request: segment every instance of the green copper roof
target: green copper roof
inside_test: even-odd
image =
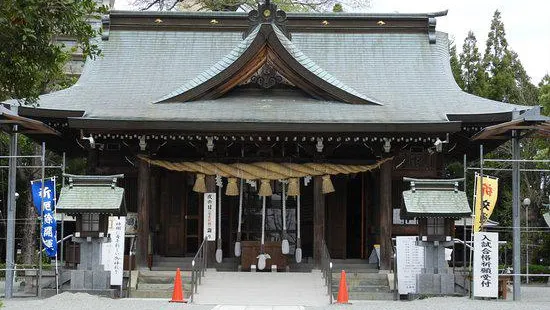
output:
[[[79,180],[70,180],[69,185],[62,188],[56,210],[61,213],[73,214],[90,213],[100,213],[118,215],[122,215],[126,213],[126,208],[124,198],[124,188],[118,187],[109,182],[109,178],[92,176],[75,176],[73,177],[85,177]]]
[[[402,192],[405,205],[406,215],[410,217],[463,217],[471,214],[471,210],[465,192],[457,190],[459,179],[449,180],[431,180],[413,179],[405,178],[405,181],[411,181],[411,190]]]

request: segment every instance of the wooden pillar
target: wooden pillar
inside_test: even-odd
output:
[[[143,160],[138,160],[138,204],[137,208],[138,216],[138,230],[136,254],[136,264],[138,269],[147,268],[148,244],[149,235],[150,197],[150,164]]]
[[[380,168],[380,210],[379,214],[380,236],[380,270],[390,270],[390,262],[392,254],[392,217],[393,213],[392,206],[392,180],[391,176],[392,172],[392,161],[386,161]]]
[[[322,245],[325,235],[325,198],[322,192],[322,176],[316,176],[313,181],[314,191],[313,195],[314,195],[313,229],[313,251],[314,261],[316,266],[320,266],[321,262],[322,249]]]

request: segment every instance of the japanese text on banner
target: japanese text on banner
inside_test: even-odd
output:
[[[48,257],[55,257],[57,254],[57,227],[55,217],[55,201],[56,197],[55,190],[55,178],[44,179],[44,184],[42,189],[42,180],[31,181],[31,187],[33,198],[33,203],[39,215],[42,214],[42,222],[41,239],[46,253]]]
[[[487,221],[491,215],[496,204],[497,199],[498,195],[498,178],[486,176],[483,177],[483,183],[480,175],[476,174],[476,184],[475,205],[475,209],[474,232],[478,232],[481,228]]]

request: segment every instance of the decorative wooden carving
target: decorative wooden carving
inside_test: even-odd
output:
[[[264,23],[274,23],[285,35],[290,41],[291,35],[286,26],[287,17],[286,12],[277,9],[277,5],[266,1],[266,3],[259,5],[257,10],[253,10],[249,12],[248,19],[249,23],[249,27],[247,31],[243,33],[243,38],[246,38],[257,25]]]

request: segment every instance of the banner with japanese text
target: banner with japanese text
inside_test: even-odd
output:
[[[487,221],[491,215],[496,204],[498,195],[498,178],[493,177],[489,176],[484,176],[482,180],[480,175],[476,173],[476,178],[475,185],[476,183],[475,202],[475,216],[473,232],[479,232],[481,228]]]
[[[208,241],[212,241],[216,240],[216,193],[204,193],[204,216],[203,227],[204,231],[203,232],[204,236]]]
[[[498,296],[498,233],[490,232],[476,232],[474,235],[474,261],[473,280],[474,296],[479,297],[492,297],[497,298]]]
[[[111,285],[123,285],[123,267],[124,255],[125,239],[126,217],[110,216],[108,220],[108,233],[110,241],[102,244],[102,263],[106,271],[110,271],[111,276],[110,281]]]
[[[42,186],[42,181],[40,180],[31,181],[31,187],[33,198],[33,203],[39,215],[42,215],[42,223],[41,238],[44,249],[48,257],[55,257],[57,254],[57,227],[55,217],[55,201],[56,197],[55,190],[55,178],[49,178],[44,180],[44,186]]]

